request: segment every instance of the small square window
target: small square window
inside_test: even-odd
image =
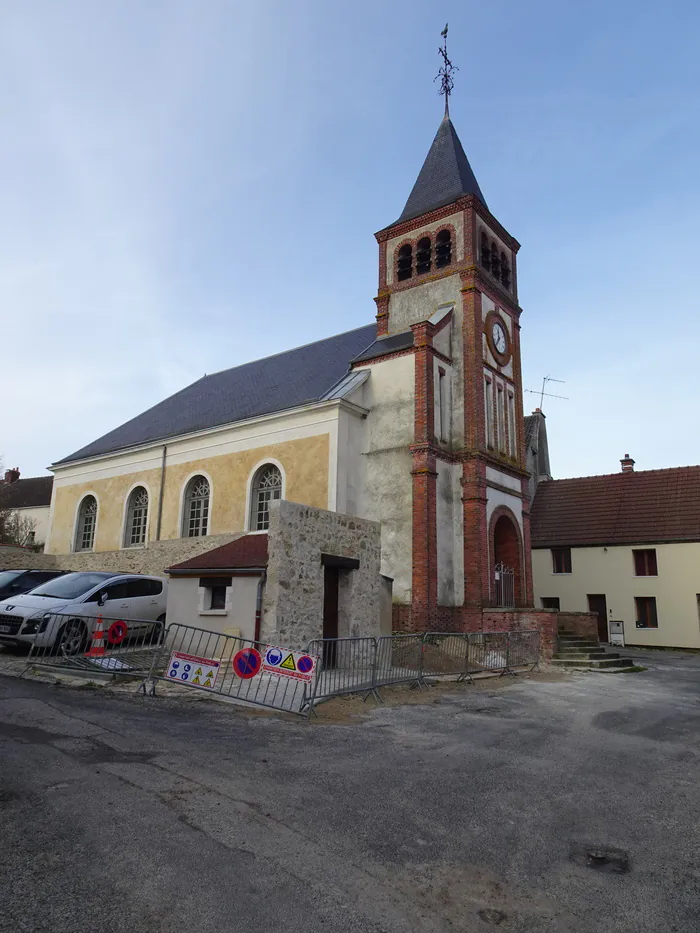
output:
[[[558,574],[572,574],[572,557],[570,548],[551,548],[553,567],[553,573]]]
[[[227,587],[224,585],[214,585],[209,590],[210,597],[209,602],[210,604],[208,608],[211,610],[224,610],[226,607],[226,591]]]
[[[555,610],[560,611],[560,601],[559,597],[542,597],[541,600],[542,608],[544,609]]]
[[[640,549],[638,550],[633,550],[634,566],[636,576],[658,576],[656,553],[656,549]]]
[[[636,613],[637,617],[636,628],[658,628],[658,622],[656,602],[656,597],[635,597]]]

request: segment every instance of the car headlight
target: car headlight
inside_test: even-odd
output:
[[[55,613],[44,610],[40,610],[29,618],[24,624],[22,628],[22,634],[36,634],[44,632]]]

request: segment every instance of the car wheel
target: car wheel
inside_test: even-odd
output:
[[[73,656],[84,653],[87,645],[88,637],[86,628],[83,622],[77,619],[72,619],[65,624],[60,631],[56,643],[58,653],[65,656]]]

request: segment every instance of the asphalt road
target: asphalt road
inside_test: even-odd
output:
[[[219,704],[119,696],[0,677],[0,931],[47,931],[58,933],[131,933],[247,931],[417,933],[424,931],[630,931],[691,931],[700,928],[700,870],[698,859],[700,716],[700,657],[658,653],[646,674],[589,674],[554,683],[524,682],[461,691],[432,705],[381,708],[359,725],[321,725],[252,716]]]

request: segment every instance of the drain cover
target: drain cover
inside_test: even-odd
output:
[[[629,856],[625,850],[602,845],[588,845],[572,849],[570,859],[577,864],[605,873],[626,873],[630,871],[631,867]]]

